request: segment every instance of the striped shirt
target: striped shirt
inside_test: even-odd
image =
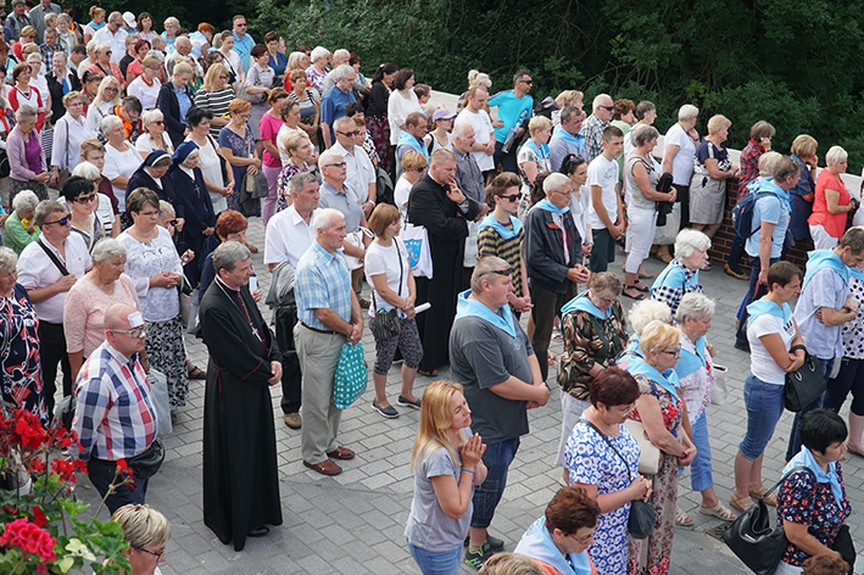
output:
[[[210,91],[202,88],[198,90],[194,97],[194,105],[210,112],[217,118],[223,117],[227,119],[228,113],[228,104],[236,97],[234,91],[230,88],[226,88],[222,90]],[[211,123],[210,133],[214,138],[218,138],[221,127]]]
[[[316,240],[300,259],[297,266],[295,284],[295,294],[299,321],[310,327],[322,330],[331,329],[319,321],[314,310],[330,308],[344,321],[351,323],[351,274],[344,256],[339,250],[332,255],[322,247]]]
[[[77,379],[75,392],[77,405],[73,426],[81,446],[81,458],[87,460],[92,456],[103,460],[114,461],[142,453],[149,447],[155,438],[157,430],[155,412],[150,396],[150,387],[138,358],[129,359],[114,348],[106,340],[86,360]]]
[[[520,229],[518,234],[512,238],[505,240],[500,235],[492,226],[486,226],[481,229],[478,235],[478,257],[495,256],[504,260],[511,266],[511,274],[514,296],[523,297],[521,255],[521,248],[525,232],[524,227]],[[503,226],[512,230],[512,223],[508,222]]]

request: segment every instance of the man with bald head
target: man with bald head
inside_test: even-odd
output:
[[[155,441],[158,428],[149,385],[139,357],[145,348],[146,326],[142,314],[134,307],[127,304],[113,304],[104,313],[105,341],[91,353],[80,370],[75,387],[77,406],[72,426],[77,433],[81,450],[79,457],[86,461],[90,480],[100,495],[105,498],[115,477],[117,461],[121,459],[128,460],[156,449]],[[106,505],[112,513],[121,506],[132,503],[144,503],[148,479],[136,474],[131,489],[121,488],[107,496]]]
[[[581,132],[585,139],[585,151],[584,156],[589,163],[603,152],[602,138],[604,129],[611,123],[614,107],[614,103],[611,97],[607,94],[599,94],[594,99],[592,105],[592,114],[582,123]]]

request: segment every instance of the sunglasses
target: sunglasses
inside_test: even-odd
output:
[[[84,204],[92,202],[96,200],[98,195],[94,194],[89,194],[91,195],[82,196],[75,199],[74,202],[80,204]]]
[[[151,124],[164,125],[164,120],[155,120],[157,121],[152,121]]]
[[[61,226],[65,226],[71,222],[71,215],[67,215],[67,216],[57,220],[49,222],[45,222],[43,223],[43,227],[49,225],[55,224],[59,224]]]
[[[519,194],[513,194],[515,195],[504,196],[500,196],[502,200],[506,200],[512,203],[514,203],[519,200]]]
[[[167,223],[171,225],[171,226],[175,226],[178,224],[178,220],[177,219],[173,219],[167,222]]]
[[[614,106],[599,106],[600,108],[608,111],[612,111],[614,110]]]
[[[336,132],[344,136],[349,137],[355,137],[360,133],[358,129],[354,131],[350,132]]]
[[[339,162],[325,165],[324,167],[346,167],[347,163],[343,161],[344,162]]]

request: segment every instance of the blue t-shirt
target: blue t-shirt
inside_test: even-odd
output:
[[[497,116],[499,120],[503,121],[504,125],[499,128],[494,128],[495,137],[497,142],[501,143],[505,142],[508,134],[513,127],[517,127],[523,123],[525,119],[530,118],[533,108],[533,98],[527,94],[520,99],[516,96],[512,90],[500,92],[488,100],[489,107],[498,107]]]
[[[326,93],[321,102],[321,121],[327,123],[332,129],[334,121],[339,118],[346,115],[346,106],[357,100],[352,90],[347,93],[335,86]]]

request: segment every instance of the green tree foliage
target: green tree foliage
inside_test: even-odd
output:
[[[857,61],[864,34],[864,0],[839,3],[826,0],[659,0],[655,2],[576,0],[258,0],[257,14],[250,15],[259,34],[273,28],[283,34],[289,46],[301,44],[347,47],[363,57],[363,71],[370,76],[379,62],[390,61],[416,69],[418,80],[441,90],[460,93],[465,89],[467,71],[473,67],[491,74],[495,89],[509,89],[513,70],[527,66],[535,75],[535,96],[555,95],[563,89],[582,89],[588,104],[599,91],[607,91],[616,98],[651,99],[659,106],[658,128],[663,131],[673,124],[678,106],[691,102],[702,109],[702,126],[712,114],[721,113],[733,120],[729,146],[740,148],[746,144],[751,124],[763,118],[777,126],[776,149],[786,152],[796,134],[808,132],[820,141],[820,154],[836,143],[849,150],[854,171],[864,160],[864,136],[858,128],[864,119],[859,103],[864,87],[864,70]]]

